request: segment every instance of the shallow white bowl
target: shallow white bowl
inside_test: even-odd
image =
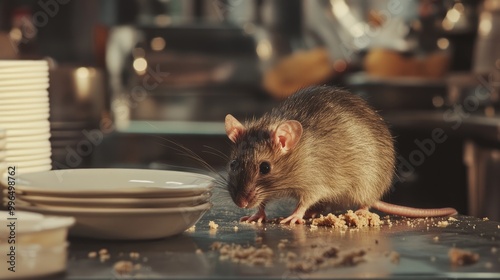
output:
[[[48,71],[37,71],[33,72],[29,71],[25,72],[13,73],[0,73],[0,81],[7,80],[22,80],[29,79],[44,78],[48,78],[49,74]]]
[[[0,101],[0,110],[5,111],[17,111],[21,110],[23,111],[27,110],[44,109],[48,107],[50,108],[49,102],[47,101],[45,102],[33,103],[13,104],[9,104],[3,105]]]
[[[48,73],[49,69],[48,65],[42,65],[34,66],[24,65],[26,66],[6,67],[0,67],[0,74],[5,74],[24,73],[28,72],[33,73]]]
[[[154,239],[163,238],[179,234],[195,224],[211,207],[211,203],[206,203],[198,206],[177,208],[149,208],[109,209],[101,208],[99,209],[87,208],[76,211],[70,207],[53,207],[49,209],[44,209],[33,206],[17,206],[21,209],[53,215],[73,216],[76,220],[76,224],[70,230],[70,235],[102,239],[125,240]]]
[[[4,106],[8,105],[11,106],[16,106],[24,104],[34,104],[46,102],[50,101],[48,96],[39,96],[41,97],[21,98],[14,98],[2,100],[2,101],[1,105]],[[1,89],[1,85],[0,87]]]
[[[101,169],[65,169],[29,174],[22,176],[18,176],[16,183],[16,190],[22,194],[29,194],[50,195],[60,197],[131,197],[135,198],[146,197],[180,197],[200,195],[211,190],[214,184],[214,180],[212,177],[196,173],[174,171],[143,169],[126,169],[105,168]]]
[[[51,135],[49,132],[44,132],[46,133],[34,134],[27,135],[21,136],[10,136],[7,142],[12,143],[27,142],[40,141],[44,141],[49,140]]]
[[[15,211],[15,220],[9,220],[14,216],[10,216],[7,211],[0,211],[0,234],[2,237],[0,240],[0,245],[8,243],[7,236],[9,236],[10,228],[8,227],[9,223],[14,221],[15,223],[16,242],[21,245],[36,244],[48,247],[54,245],[63,244],[66,240],[68,229],[70,227],[75,223],[75,219],[72,217],[68,217],[46,216],[38,213],[22,211]],[[4,194],[4,198],[8,198],[8,194]]]
[[[71,207],[75,210],[79,210],[75,208],[158,208],[185,207],[190,207],[202,204],[207,203],[211,196],[210,192],[199,196],[178,197],[156,198],[85,198],[63,197],[28,195],[17,195],[15,198],[21,201],[30,203],[37,207],[50,209],[53,206],[60,206]]]
[[[1,254],[2,269],[0,271],[0,279],[28,279],[44,277],[49,277],[55,274],[60,273],[66,270],[67,256],[67,251],[68,243],[67,242],[47,247],[35,244],[27,245],[20,245],[16,246],[16,272],[12,272],[8,270],[8,257],[6,253]],[[9,245],[0,245],[0,252],[9,252]]]
[[[7,140],[6,150],[26,149],[41,148],[50,147],[50,141],[48,140],[43,140],[24,142],[20,142],[12,141],[9,137]]]
[[[22,162],[34,160],[45,159],[51,158],[51,152],[46,152],[42,153],[36,154],[25,155],[13,157],[5,157],[6,161],[15,162]]]
[[[4,123],[0,124],[2,128],[7,129],[7,133],[12,129],[16,130],[23,129],[33,129],[50,128],[50,123],[48,119],[44,119],[46,120],[29,121],[23,122],[18,122]]]

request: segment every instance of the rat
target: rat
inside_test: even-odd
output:
[[[297,206],[291,215],[281,221],[281,223],[304,223],[304,216],[312,217],[327,205],[338,207],[358,207],[362,209],[374,208],[385,213],[409,217],[448,216],[458,214],[454,208],[424,209],[396,205],[380,201],[390,188],[395,174],[395,150],[392,136],[387,125],[380,115],[362,98],[345,90],[328,86],[315,86],[299,90],[260,118],[248,120],[243,124],[230,114],[225,117],[225,130],[232,143],[232,149],[228,164],[227,189],[234,203],[241,208],[259,208],[254,215],[243,217],[241,221],[262,221],[266,219],[265,207],[268,202],[284,197],[292,197],[297,199]]]

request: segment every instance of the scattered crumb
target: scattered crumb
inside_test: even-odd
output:
[[[185,231],[187,232],[195,232],[195,230],[196,226],[194,225],[192,226]]]
[[[397,252],[396,251],[392,251],[389,255],[389,258],[391,262],[395,264],[399,264],[400,260],[400,254]]]
[[[138,252],[130,252],[129,255],[130,258],[133,259],[139,259],[140,255]]]
[[[496,247],[492,247],[491,249],[491,253],[494,254],[496,254],[498,250]]]
[[[373,227],[380,226],[382,223],[379,216],[366,210],[359,210],[355,212],[348,210],[347,213],[343,214],[337,216],[331,213],[325,216],[322,215],[318,218],[312,219],[311,225],[316,226],[325,226],[335,228],[360,228],[368,226]]]
[[[238,229],[238,226],[234,226],[234,228],[233,228],[235,232],[238,231],[239,227]]]
[[[437,226],[440,227],[444,228],[448,226],[449,224],[449,222],[447,221],[438,221]]]
[[[497,225],[497,228],[500,229],[500,225]]]
[[[273,262],[274,252],[272,249],[266,246],[262,246],[261,248],[257,248],[253,246],[245,246],[234,244],[219,244],[215,245],[213,244],[212,248],[218,248],[220,255],[219,259],[222,261],[228,260],[235,263],[239,263],[246,264],[254,266],[271,266]]]
[[[96,258],[97,256],[97,252],[93,251],[92,251],[88,253],[88,258]]]
[[[129,261],[125,261],[121,260],[123,261],[119,261],[114,264],[113,268],[116,273],[120,275],[124,275],[131,274],[131,272],[134,270],[134,266],[132,262]]]
[[[108,250],[104,248],[98,251],[99,255],[107,255],[108,254]]]
[[[489,218],[487,217],[483,217],[482,220],[485,221],[489,221]]]
[[[263,239],[263,238],[259,236],[260,237],[256,237],[255,240],[256,243],[262,243]]]
[[[220,226],[217,224],[213,221],[209,221],[209,227],[211,230],[215,230]]]
[[[286,258],[289,262],[290,261],[297,259],[297,257],[298,257],[296,253],[292,252],[288,252],[286,256]]]
[[[469,251],[455,248],[451,248],[448,253],[449,258],[451,263],[454,265],[462,266],[476,263],[479,259],[479,254]]]
[[[439,240],[439,236],[435,236],[433,239],[434,242],[438,242]]]
[[[448,220],[449,221],[457,221],[459,220],[453,217],[449,217]]]
[[[197,254],[203,254],[203,251],[200,249],[198,249],[194,252]]]
[[[277,246],[279,250],[281,250],[285,249],[286,245],[284,244],[286,243],[280,242]]]

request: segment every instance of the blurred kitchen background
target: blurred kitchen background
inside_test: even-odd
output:
[[[316,84],[329,84],[347,89],[365,98],[384,116],[391,127],[398,150],[398,175],[386,201],[419,207],[456,207],[460,213],[500,220],[500,125],[498,92],[500,77],[500,1],[434,1],[262,0],[20,0],[0,2],[0,58],[48,59],[51,65],[50,108],[52,159],[54,169],[98,167],[133,167],[182,170],[203,169],[202,165],[184,154],[174,142],[193,151],[218,170],[224,170],[226,160],[219,153],[228,154],[230,144],[224,133],[223,118],[228,112],[242,119],[261,115],[298,88]]]

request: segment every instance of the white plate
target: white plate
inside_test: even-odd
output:
[[[4,127],[4,124],[6,124],[24,122],[34,121],[47,120],[49,119],[49,113],[41,113],[37,114],[26,111],[23,115],[15,116],[1,116],[0,114],[0,126]]]
[[[6,141],[10,143],[26,142],[41,141],[49,140],[51,135],[49,132],[45,132],[45,133],[36,134],[32,134],[23,136],[10,136]]]
[[[20,111],[37,109],[41,109],[50,108],[50,104],[48,99],[45,100],[45,101],[30,103],[21,102],[17,103],[9,104],[3,104],[3,100],[0,104],[0,110],[5,111]]]
[[[36,148],[28,149],[23,149],[9,150],[5,150],[7,158],[8,157],[13,157],[29,155],[36,154],[51,152],[51,147],[49,146],[47,147]]]
[[[155,239],[168,237],[182,233],[196,223],[211,207],[211,203],[206,203],[198,206],[177,208],[130,208],[126,209],[106,208],[95,209],[91,208],[87,208],[76,211],[69,207],[53,207],[50,209],[44,209],[33,206],[18,205],[19,209],[51,215],[58,215],[71,216],[76,219],[76,223],[70,230],[70,235],[103,239],[124,240]]]
[[[0,111],[0,120],[3,120],[4,117],[13,117],[11,116],[21,117],[26,115],[29,114],[37,115],[42,114],[49,114],[50,112],[50,108],[47,106],[46,108],[42,108],[27,110],[16,110],[4,111]],[[1,104],[1,100],[0,102]]]
[[[4,92],[0,93],[0,103],[6,99],[28,98],[39,97],[46,97],[50,96],[47,90],[40,90],[38,91],[28,91],[22,92],[24,91],[10,92]]]
[[[16,106],[24,104],[35,104],[39,103],[48,102],[49,101],[49,97],[47,96],[42,96],[42,97],[22,98],[14,98],[3,100],[2,99],[1,104],[3,107],[7,107],[7,105],[12,106]]]
[[[49,83],[47,82],[48,83],[30,84],[25,85],[5,86],[0,86],[0,95],[2,92],[17,91],[38,90],[45,90],[49,88]]]
[[[24,67],[41,66],[48,66],[48,64],[47,60],[0,60],[0,68],[20,67]]]
[[[50,123],[48,119],[47,120],[29,121],[24,122],[20,122],[4,123],[0,124],[1,127],[7,130],[7,131],[8,136],[11,129],[15,130],[24,129],[36,129],[36,128],[40,129],[45,128],[49,128],[50,130]]]
[[[41,172],[46,172],[52,169],[52,165],[42,165],[44,166],[28,167],[18,167],[17,170],[16,175],[21,175],[34,173]]]
[[[32,73],[46,73],[50,70],[48,66],[24,66],[22,67],[14,67],[4,68],[0,67],[0,74],[4,74],[23,73],[29,72]]]
[[[48,127],[37,128],[29,129],[21,128],[23,129],[10,129],[7,131],[6,132],[7,137],[11,138],[12,137],[23,136],[36,135],[46,133],[50,133],[50,126],[46,126]]]
[[[29,71],[24,71],[26,72],[16,73],[0,73],[0,81],[7,80],[14,80],[29,79],[44,78],[48,78],[49,76],[48,70],[44,72],[38,71],[33,72]]]
[[[13,157],[7,157],[6,156],[5,161],[16,162],[22,162],[34,160],[45,159],[50,159],[52,154],[51,152],[43,152],[45,153],[34,154],[17,156]]]
[[[85,198],[63,197],[24,195],[17,194],[16,198],[17,200],[31,203],[40,208],[46,208],[46,206],[62,206],[71,207],[77,210],[75,207],[94,208],[159,208],[182,207],[190,207],[202,204],[207,203],[212,194],[206,193],[198,196],[182,197],[152,198]]]
[[[196,173],[172,171],[144,169],[123,169],[105,168],[103,169],[64,169],[18,176],[16,183],[16,192],[28,194],[51,195],[59,197],[133,197],[137,198],[150,197],[182,197],[199,195],[210,191],[214,184],[214,179],[208,176]]]
[[[14,161],[10,160],[7,158],[4,162],[8,164],[10,166],[16,166],[19,168],[26,168],[39,167],[43,167],[48,166],[52,164],[52,162],[50,158],[39,159],[23,161]]]
[[[47,76],[48,77],[28,78],[8,79],[0,79],[0,87],[7,86],[13,86],[24,85],[31,84],[29,85],[44,84],[49,83],[49,77]]]

